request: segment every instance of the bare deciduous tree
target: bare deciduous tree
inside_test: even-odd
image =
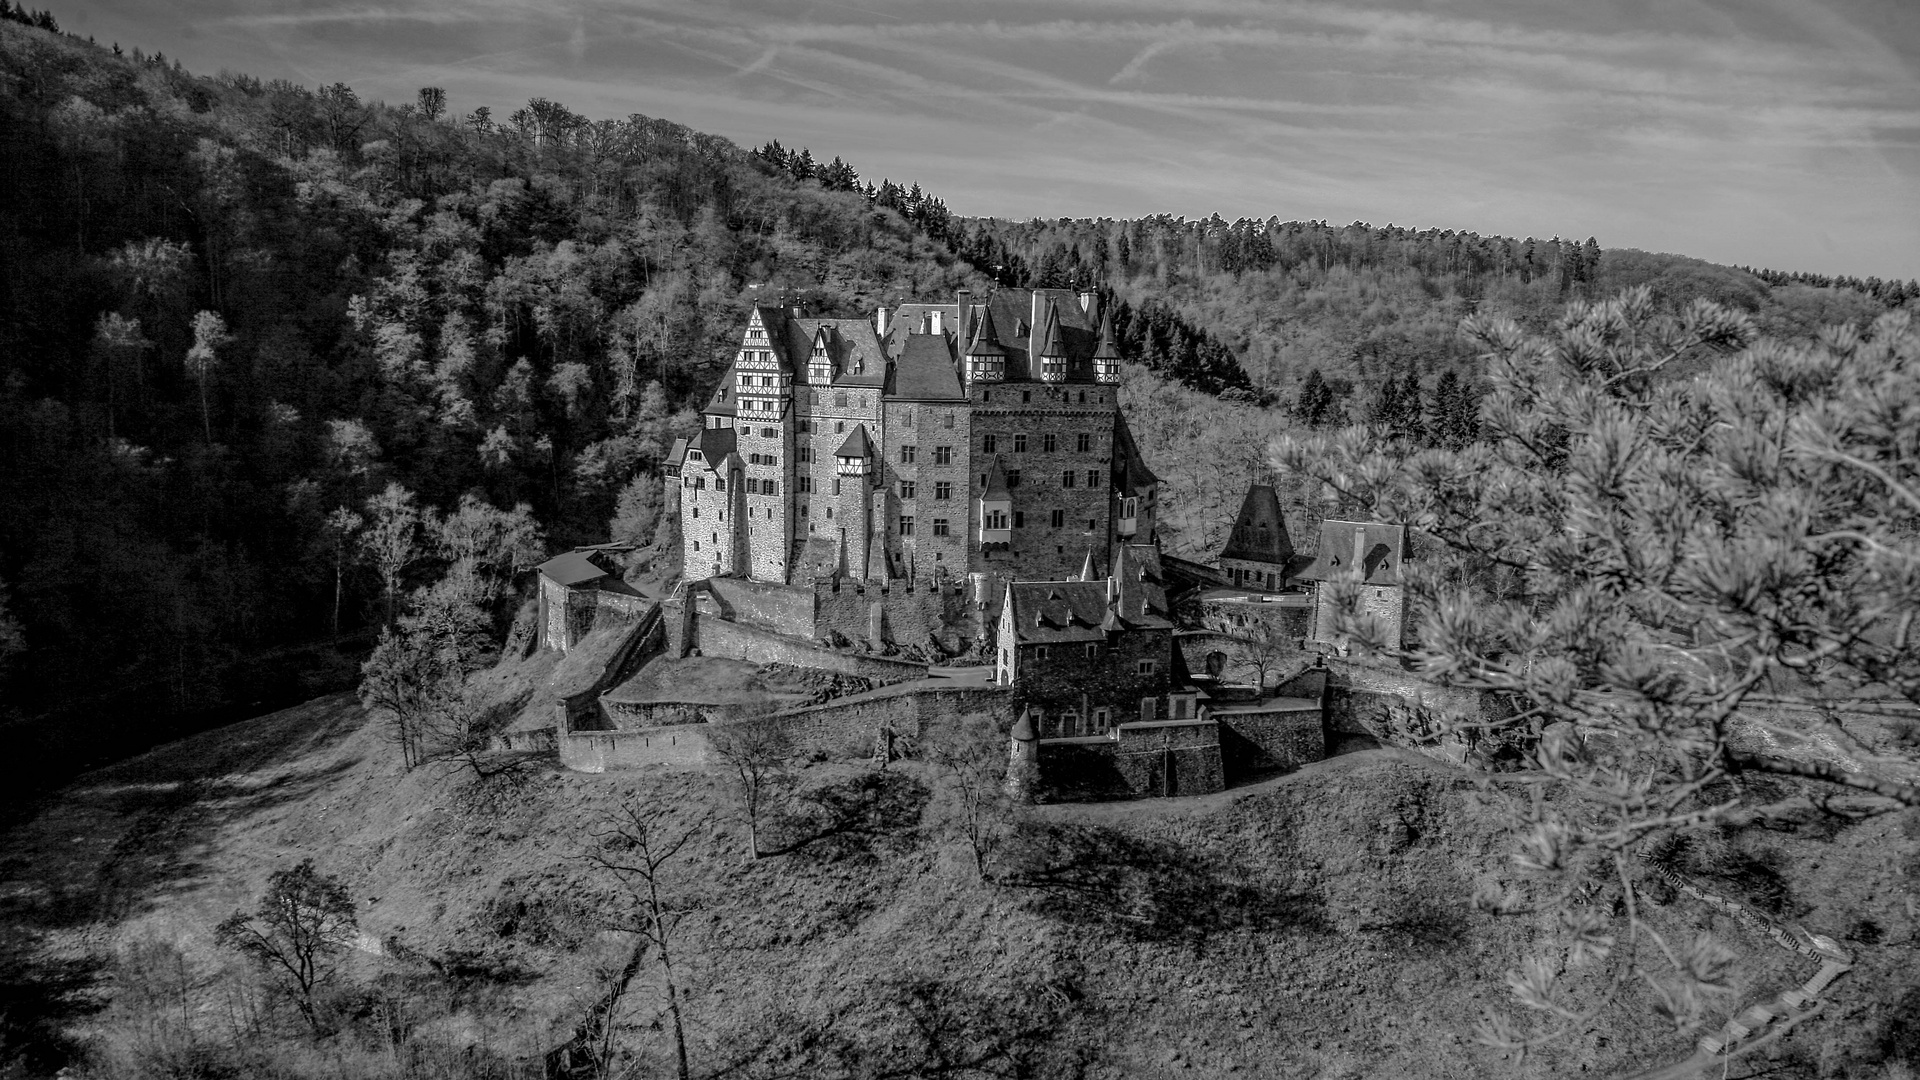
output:
[[[682,1012],[682,994],[673,963],[674,934],[685,909],[673,903],[666,893],[666,869],[692,839],[699,825],[676,830],[662,827],[663,808],[643,799],[629,797],[591,830],[593,842],[581,857],[616,880],[629,897],[630,907],[613,927],[635,936],[639,944],[634,957],[641,960],[649,949],[659,963],[676,1064],[676,1080],[689,1080],[689,1063]]]
[[[783,724],[777,720],[759,719],[712,725],[708,739],[717,757],[731,770],[748,828],[748,844],[751,857],[757,859],[762,856],[759,835],[760,822],[771,801],[780,797],[792,784],[791,767],[794,756],[792,740]]]
[[[335,971],[335,958],[347,949],[358,925],[349,891],[337,878],[319,872],[309,858],[292,868],[274,872],[254,913],[236,911],[215,928],[216,941],[253,959],[266,970],[278,972],[288,982],[301,1015],[315,1032],[321,1028],[314,993]]]
[[[1012,824],[1014,809],[1005,781],[1009,761],[1007,736],[990,716],[969,713],[929,733],[921,740],[920,753],[938,772],[950,801],[950,811],[955,827],[968,844],[977,873],[982,881],[994,880],[988,870],[988,860],[1004,840]]]

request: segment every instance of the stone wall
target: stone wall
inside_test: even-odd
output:
[[[813,636],[823,638],[836,632],[850,642],[867,640],[878,646],[873,637],[874,605],[879,605],[883,640],[903,646],[925,646],[936,640],[947,654],[958,653],[972,644],[976,611],[969,601],[964,579],[945,582],[894,582],[886,586],[845,581],[819,582],[815,587],[816,618]]]
[[[677,768],[699,768],[707,764],[711,747],[704,726],[690,725],[630,732],[572,732],[559,735],[560,760],[567,767],[581,772],[598,773],[612,769],[654,766]]]
[[[1196,675],[1214,675],[1224,682],[1253,684],[1261,675],[1259,660],[1266,659],[1265,678],[1270,682],[1276,677],[1311,663],[1320,654],[1300,647],[1308,627],[1310,612],[1304,608],[1269,605],[1236,604],[1235,608],[1261,606],[1260,618],[1271,630],[1219,627],[1179,633],[1176,641],[1188,671]]]
[[[1326,758],[1326,743],[1321,709],[1246,713],[1213,713],[1212,717],[1219,727],[1219,747],[1226,781],[1235,784],[1265,773],[1286,772]]]
[[[1474,747],[1471,736],[1436,742],[1427,737],[1446,723],[1458,720],[1476,721],[1496,718],[1507,707],[1496,695],[1435,686],[1406,671],[1334,658],[1329,661],[1326,730],[1331,734],[1362,734],[1457,764],[1468,759]]]
[[[885,403],[887,445],[880,471],[889,494],[885,527],[893,563],[911,577],[930,578],[941,572],[963,579],[968,565],[971,413],[963,404],[894,401]],[[913,532],[905,532],[902,523],[907,516],[913,519]],[[913,447],[912,461],[905,460],[904,447]]]
[[[1005,688],[989,686],[969,686],[946,689],[899,689],[882,690],[774,714],[787,729],[801,753],[832,759],[862,759],[872,755],[884,732],[891,732],[895,757],[914,757],[918,739],[934,726],[971,713],[991,714],[1002,731],[1012,728],[1011,695]]]
[[[1111,643],[1095,642],[1095,656],[1088,657],[1084,643],[1049,644],[1045,660],[1039,657],[1040,645],[1019,645],[1016,710],[1031,707],[1042,715],[1042,737],[1056,730],[1047,726],[1071,709],[1082,720],[1092,717],[1096,709],[1110,709],[1109,723],[1118,724],[1150,718],[1143,715],[1142,699],[1162,699],[1168,688],[1172,657],[1172,632],[1163,630],[1137,630],[1114,635]],[[1138,672],[1141,660],[1152,660],[1155,668],[1149,673]]]
[[[644,702],[610,700],[602,697],[599,704],[616,730],[631,731],[680,725],[726,722],[741,719],[756,712],[754,707],[737,703],[711,703],[672,701]]]
[[[770,584],[739,578],[711,578],[703,586],[717,598],[726,617],[737,622],[797,637],[810,638],[814,635],[814,595],[809,587]]]
[[[717,618],[695,615],[685,646],[699,649],[701,654],[739,659],[755,663],[784,663],[895,682],[925,676],[927,665],[885,657],[861,655],[816,647],[807,641]],[[667,621],[670,626],[679,621],[669,612]]]
[[[1064,580],[1079,573],[1088,550],[1093,550],[1097,571],[1103,572],[1111,543],[1110,514],[1111,467],[1118,389],[1109,385],[977,384],[969,389],[973,406],[968,494],[976,501],[984,492],[984,478],[997,457],[1008,474],[1011,502],[1015,518],[1011,551],[973,553],[968,569],[995,574],[995,593],[1009,576],[1024,580]],[[1074,487],[1063,485],[1063,473],[1074,472]],[[1078,450],[1081,434],[1088,436],[1088,451]],[[1044,445],[1049,433],[1056,439],[1052,451]],[[1096,473],[1094,486],[1086,484],[1089,469]],[[1057,509],[1061,524],[1052,524]],[[994,449],[985,449],[989,437]]]
[[[1091,801],[1202,794],[1224,790],[1225,782],[1218,726],[1205,721],[1121,725],[1112,736],[1049,740],[1038,743],[1039,797],[1046,802]]]

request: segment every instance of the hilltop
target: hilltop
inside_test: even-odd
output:
[[[565,1041],[629,946],[603,929],[618,893],[578,857],[596,824],[620,799],[641,799],[661,829],[694,833],[667,886],[682,909],[679,954],[697,1075],[923,1075],[940,1054],[1039,1076],[1321,1075],[1430,1077],[1607,1075],[1685,1055],[1689,1040],[1646,1027],[1642,1013],[1611,1014],[1524,1062],[1504,1061],[1471,1041],[1471,1026],[1505,997],[1500,978],[1533,939],[1529,922],[1471,911],[1465,897],[1511,845],[1485,801],[1522,797],[1403,750],[1365,750],[1223,795],[1157,804],[1037,808],[997,862],[1011,884],[981,885],[949,826],[938,779],[909,762],[885,772],[825,764],[803,770],[797,806],[842,827],[788,855],[751,861],[723,776],[713,772],[566,773],[536,759],[515,779],[483,783],[462,772],[400,771],[391,748],[350,699],[333,697],[171,744],[79,780],[7,837],[3,880],[10,963],[9,1045],[44,1069],[66,1049],[94,1054],[102,1077],[143,1074],[186,1058],[256,1076],[387,1075],[393,1059],[464,1061],[462,1076],[535,1076],[540,1054]],[[1887,933],[1839,992],[1837,1013],[1778,1044],[1777,1076],[1813,1076],[1915,1050],[1910,923],[1895,898],[1851,896],[1844,869],[1855,859],[1913,858],[1915,839],[1887,818],[1832,835],[1736,835],[1717,888],[1769,887],[1768,905],[1823,930],[1826,909],[1875,911]],[[343,1032],[316,1048],[266,1021],[254,976],[211,943],[211,926],[256,897],[268,873],[305,857],[349,884],[365,945],[336,1001]],[[1728,924],[1719,931],[1740,954],[1735,987],[1744,999],[1806,974]],[[665,1053],[646,972],[629,997],[620,1038],[645,1064]],[[1687,934],[1715,916],[1679,902],[1655,915],[1665,932]]]

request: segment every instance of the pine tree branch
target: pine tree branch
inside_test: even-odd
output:
[[[1723,752],[1725,760],[1735,770],[1789,775],[1818,780],[1891,798],[1908,806],[1920,806],[1920,786],[1905,784],[1869,774],[1853,774],[1827,763],[1797,761],[1729,749]]]

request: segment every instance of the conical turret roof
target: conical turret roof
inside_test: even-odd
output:
[[[1110,312],[1103,314],[1101,322],[1099,343],[1093,355],[1096,360],[1121,358],[1114,339]]]
[[[1000,344],[992,316],[990,304],[982,304],[981,309],[981,317],[975,328],[972,340],[965,349],[965,356],[1008,356],[1007,350]]]
[[[864,424],[856,426],[836,452],[836,457],[855,458],[871,458],[871,442],[865,430]]]
[[[1049,302],[1045,319],[1045,332],[1042,346],[1036,355],[1054,357],[1064,357],[1067,351],[1062,339],[1060,321],[1056,306]]]

